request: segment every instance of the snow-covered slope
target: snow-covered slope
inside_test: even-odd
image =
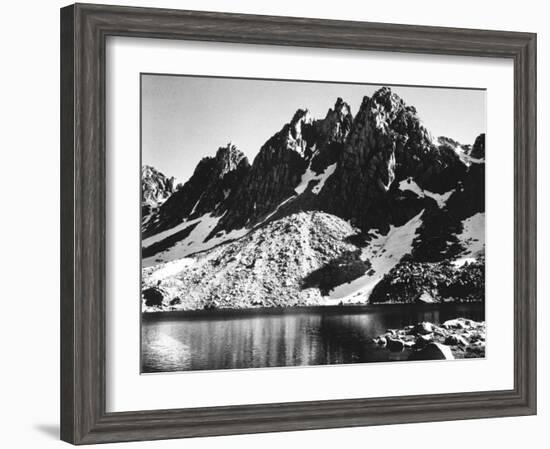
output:
[[[331,299],[346,302],[366,302],[372,289],[405,255],[410,254],[416,234],[417,230],[422,223],[421,218],[424,211],[422,211],[402,226],[398,227],[392,226],[386,235],[375,234],[375,236],[362,251],[362,259],[371,262],[371,269],[364,275],[348,283],[340,285],[331,291],[329,295]]]
[[[240,238],[250,230],[245,228],[240,230],[233,230],[227,233],[222,230],[214,236],[210,235],[222,216],[216,218],[210,214],[206,214],[198,218],[187,220],[176,226],[160,233],[144,239],[142,243],[143,248],[142,253],[146,255],[153,251],[154,254],[142,258],[142,267],[147,267],[161,263],[171,262],[214,247],[222,243]],[[172,239],[179,233],[183,234],[180,239]],[[158,247],[158,251],[153,250]]]

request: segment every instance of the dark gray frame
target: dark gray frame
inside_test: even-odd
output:
[[[462,29],[220,13],[77,4],[61,9],[61,439],[74,444],[80,444],[358,426],[525,415],[536,414],[536,34],[527,33]],[[105,42],[107,36],[123,36],[331,48],[510,58],[514,60],[514,308],[514,386],[513,390],[341,400],[106,413],[105,402]]]

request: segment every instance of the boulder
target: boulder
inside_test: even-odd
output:
[[[444,345],[437,343],[431,342],[422,349],[417,351],[413,352],[409,358],[409,360],[415,361],[428,360],[453,360],[454,357],[449,346]]]
[[[484,344],[472,344],[474,345],[470,345],[465,348],[465,358],[478,358],[485,357],[485,349],[486,349]]]
[[[423,322],[419,323],[414,327],[413,332],[414,333],[421,335],[426,335],[432,333],[434,330],[434,326],[432,323],[426,322]]]
[[[387,339],[387,348],[392,352],[402,352],[404,349],[405,345],[403,341],[399,339],[396,339],[389,337]]]
[[[150,287],[143,290],[142,295],[145,301],[145,305],[149,307],[161,307],[163,303],[163,293],[158,289],[154,287]]]
[[[416,340],[414,346],[415,349],[421,349],[428,345],[428,344],[432,342],[432,338],[428,337],[430,336],[419,335]]]
[[[480,333],[472,333],[470,337],[470,341],[472,342],[483,341],[484,343],[485,339],[485,335]]]
[[[172,306],[181,304],[181,299],[178,297],[173,298],[170,302],[170,306],[171,304]]]
[[[453,346],[458,346],[456,345],[463,346],[463,347],[468,346],[468,343],[462,336],[458,335],[450,335],[446,337],[444,344],[446,345]]]
[[[446,329],[457,329],[461,330],[467,328],[467,324],[464,319],[460,318],[449,320],[448,320],[443,323],[442,327]]]

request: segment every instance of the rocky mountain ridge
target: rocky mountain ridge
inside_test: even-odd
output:
[[[463,145],[446,136],[434,139],[422,123],[416,110],[388,88],[384,87],[375,92],[372,97],[364,97],[357,114],[353,116],[348,104],[339,97],[323,119],[314,119],[306,108],[298,110],[288,122],[262,146],[252,163],[232,144],[219,148],[215,156],[202,159],[190,179],[176,191],[143,223],[144,289],[156,287],[149,281],[155,272],[182,259],[204,260],[221,251],[235,251],[235,245],[247,253],[249,239],[273,239],[273,244],[282,247],[281,262],[295,273],[300,273],[300,280],[292,279],[292,288],[270,293],[264,288],[272,279],[271,275],[246,287],[226,292],[228,285],[237,285],[229,278],[216,287],[222,295],[247,297],[240,307],[252,307],[257,304],[278,305],[287,298],[286,305],[330,303],[350,297],[330,298],[330,292],[338,289],[337,282],[346,285],[362,279],[361,296],[356,295],[354,301],[367,302],[372,288],[366,292],[364,285],[379,282],[406,256],[413,262],[436,267],[439,262],[459,258],[469,252],[471,243],[460,238],[470,217],[484,214],[485,135],[481,134],[472,145]],[[348,252],[332,253],[323,247],[332,259],[315,256],[316,264],[308,265],[301,255],[296,255],[302,265],[289,264],[284,252],[294,254],[285,235],[271,228],[272,224],[285,223],[292,228],[304,227],[302,236],[310,232],[308,223],[316,222],[321,228],[330,220],[337,220],[341,229],[355,229],[338,243]],[[206,308],[216,296],[211,289],[190,304],[171,291],[171,287],[164,292],[163,308],[177,296],[183,308]],[[372,254],[373,241],[391,245],[397,260]],[[183,292],[190,290],[185,277],[194,270],[186,264],[170,281],[184,282],[178,288]],[[278,273],[280,283],[289,278],[288,272],[271,269],[271,273]],[[214,266],[209,268],[213,276],[223,277],[220,270]],[[483,236],[478,232],[475,239],[478,245]],[[299,266],[310,268],[310,273],[303,273]],[[208,273],[200,272],[203,279],[208,278]]]

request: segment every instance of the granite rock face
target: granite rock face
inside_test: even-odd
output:
[[[262,220],[280,207],[283,202],[290,199],[294,203],[282,211],[282,215],[309,209],[319,209],[317,201],[299,200],[296,190],[306,172],[320,174],[337,161],[352,124],[352,116],[348,104],[338,97],[333,109],[329,110],[325,118],[321,120],[314,120],[307,109],[299,109],[287,124],[264,144],[255,158],[248,176],[243,179],[237,193],[229,206],[227,214],[220,222],[215,231],[238,229]]]
[[[347,218],[362,229],[378,228],[386,231],[391,223],[398,224],[407,221],[426,205],[403,197],[402,192],[396,188],[402,180],[411,179],[421,188],[437,194],[442,194],[456,188],[468,174],[470,169],[457,153],[456,148],[445,143],[437,145],[421,122],[414,107],[406,105],[403,100],[388,88],[382,88],[371,97],[364,98],[338,161],[338,168],[323,190],[320,201],[328,212]]]

